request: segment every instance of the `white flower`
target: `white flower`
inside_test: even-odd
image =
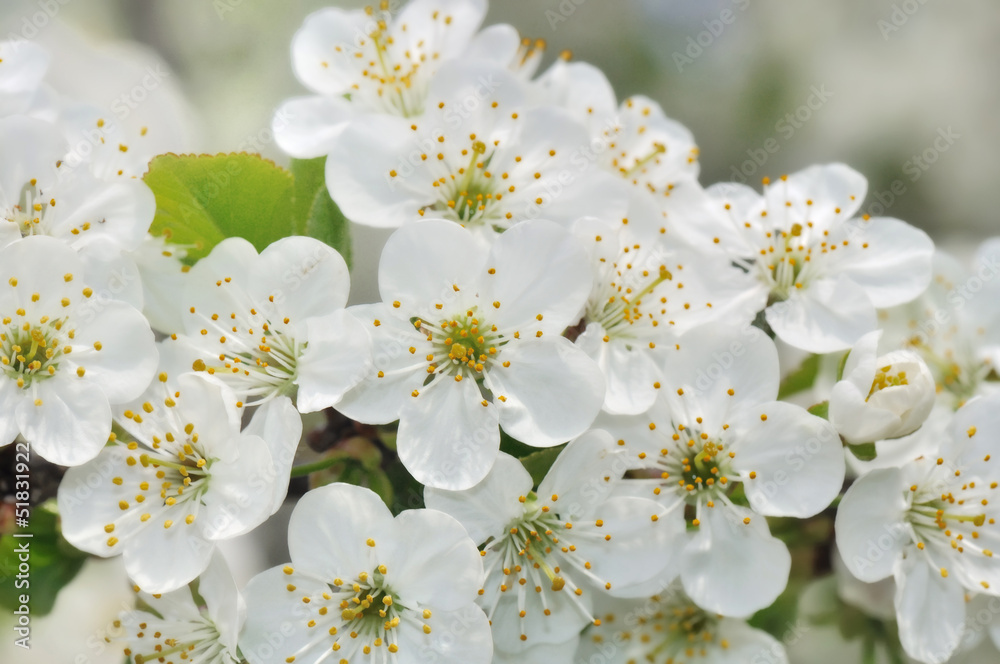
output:
[[[680,531],[687,523],[694,529],[689,538],[680,538],[661,554],[670,560],[672,573],[680,575],[685,592],[705,610],[742,618],[772,603],[785,587],[791,559],[784,543],[770,535],[766,516],[809,517],[825,509],[838,494],[846,471],[840,438],[831,424],[790,403],[775,401],[779,386],[778,356],[773,342],[756,327],[747,328],[738,333],[715,326],[691,331],[663,356],[657,401],[647,413],[634,417],[602,416],[595,425],[606,429],[637,456],[633,463],[652,472],[647,479],[627,479],[623,484],[634,494],[657,497],[669,511],[666,517]],[[750,506],[730,499],[739,484]]]
[[[406,510],[394,518],[376,494],[366,489],[344,484],[333,484],[309,492],[297,502],[289,524],[290,565],[273,568],[255,577],[245,590],[249,615],[239,647],[250,664],[317,664],[331,657],[336,661],[378,661],[405,664],[430,663],[487,664],[493,655],[489,620],[473,602],[484,577],[479,553],[460,524],[448,515],[432,510]]]
[[[753,278],[718,255],[700,253],[664,232],[664,228],[649,218],[631,218],[627,225],[612,226],[595,219],[586,218],[574,223],[573,232],[589,250],[595,277],[594,287],[588,299],[577,344],[600,365],[608,384],[603,409],[609,413],[638,414],[647,410],[654,402],[656,395],[655,383],[662,378],[655,357],[658,347],[676,340],[677,336],[701,324],[724,319],[733,325],[748,324],[755,316],[754,302],[746,297],[746,280]]]
[[[98,262],[105,261],[124,251],[137,248],[144,238],[155,213],[155,199],[151,190],[140,180],[125,180],[108,183],[100,181],[85,168],[70,169],[60,163],[68,149],[55,125],[25,117],[0,118],[0,142],[4,147],[4,158],[0,165],[0,248],[27,235],[48,235],[62,239],[81,252],[89,253],[84,259]]]
[[[507,650],[526,651],[540,644],[561,644],[576,635],[593,618],[593,596],[606,594],[629,597],[646,595],[668,560],[660,551],[672,537],[682,537],[682,532],[658,522],[664,512],[660,504],[645,498],[610,495],[629,464],[606,431],[591,431],[571,442],[560,454],[535,493],[532,478],[517,459],[502,453],[488,476],[473,488],[463,491],[425,490],[425,504],[456,517],[482,549],[486,576],[480,602],[492,622],[495,642]]]
[[[155,373],[157,357],[153,336],[145,319],[134,308],[96,292],[80,278],[85,268],[75,252],[61,241],[46,236],[22,239],[0,251],[0,442],[0,446],[10,443],[19,432],[46,460],[63,465],[76,465],[96,457],[111,433],[111,406],[133,399],[145,389]]]
[[[677,583],[651,598],[631,601],[602,598],[598,603],[599,625],[587,628],[575,661],[586,662],[599,661],[611,664],[628,664],[642,661],[659,662],[703,662],[710,664],[787,664],[788,658],[782,643],[764,631],[751,627],[743,620],[723,617],[704,610],[688,598]]]
[[[331,141],[325,178],[331,195],[348,218],[360,224],[392,228],[425,216],[449,219],[489,237],[525,219],[544,218],[568,225],[584,214],[617,221],[626,216],[628,187],[613,175],[600,171],[580,153],[590,142],[584,127],[560,109],[526,106],[522,82],[503,69],[482,64],[451,63],[436,76],[428,93],[428,111],[419,118],[372,116],[354,121]]]
[[[497,456],[501,425],[506,433],[531,446],[553,446],[585,432],[601,407],[605,390],[600,368],[560,333],[577,321],[593,280],[583,247],[567,232],[548,221],[525,222],[500,236],[489,251],[467,230],[445,220],[427,220],[405,226],[392,234],[381,256],[378,279],[383,303],[352,308],[372,335],[375,372],[342,399],[336,408],[355,420],[376,424],[400,420],[397,443],[400,458],[412,475],[425,485],[456,490],[471,487],[485,477]]]
[[[259,409],[244,432],[240,431],[240,413],[227,389],[198,375],[186,374],[173,379],[163,372],[146,393],[128,409],[119,412],[116,420],[129,436],[115,439],[91,462],[68,471],[59,488],[58,500],[65,538],[79,549],[104,557],[123,554],[126,571],[141,588],[150,593],[170,592],[190,582],[208,567],[216,542],[249,532],[273,513],[284,500],[292,458],[301,433],[301,419],[287,399],[276,400]]]
[[[343,394],[365,377],[371,366],[369,341],[363,326],[345,310],[350,284],[348,269],[342,257],[332,248],[313,238],[293,236],[276,241],[258,255],[251,243],[236,237],[225,239],[191,269],[186,278],[181,307],[186,335],[181,343],[190,350],[193,370],[204,371],[227,384],[235,393],[239,406],[263,403],[280,395],[294,395],[299,412],[313,412],[336,404]]]
[[[882,332],[878,330],[864,335],[854,346],[844,366],[843,379],[834,386],[829,400],[829,419],[848,443],[858,444],[905,436],[919,428],[927,418],[935,404],[936,384],[927,366],[914,351],[898,350],[879,356],[878,347]]]
[[[984,283],[994,278],[1000,267],[1000,251],[987,242],[982,247],[971,270],[942,251],[935,252],[933,263],[933,279],[928,289],[916,301],[881,312],[880,319],[887,343],[912,349],[919,353],[931,371],[937,383],[940,404],[953,411],[974,396],[996,392],[996,384],[987,380],[1000,361],[1000,300]]]
[[[864,334],[876,328],[876,309],[899,305],[920,296],[930,281],[933,244],[925,233],[899,220],[888,218],[851,218],[860,207],[868,187],[864,177],[842,164],[814,166],[771,183],[766,177],[763,196],[743,185],[723,184],[709,188],[722,216],[715,225],[705,219],[687,224],[689,233],[702,235],[705,246],[717,245],[758,279],[754,291],[770,327],[786,343],[812,352],[825,353],[849,348]]]
[[[125,631],[128,645],[125,654],[137,664],[143,664],[161,661],[170,664],[239,664],[242,660],[236,651],[239,633],[245,620],[245,604],[222,555],[215,552],[208,566],[198,579],[197,592],[204,605],[199,605],[188,585],[164,594],[139,593],[139,597],[149,610],[133,610],[123,614],[119,623]]]
[[[999,477],[990,462],[1000,435],[1000,397],[979,397],[969,402],[955,414],[937,457],[927,455],[900,468],[879,469],[867,474],[849,488],[837,511],[836,524],[837,544],[849,571],[862,581],[874,582],[893,575],[896,583],[895,609],[902,642],[908,654],[921,662],[940,662],[950,656],[963,638],[963,624],[966,619],[966,597],[970,592],[1000,597],[1000,565],[993,552],[1000,549],[1000,535],[995,524],[1000,514],[993,499]]]
[[[487,10],[487,0],[412,0],[394,17],[387,2],[360,11],[329,7],[310,14],[294,37],[291,50],[293,68],[298,80],[316,95],[288,99],[276,113],[272,124],[279,147],[297,158],[323,157],[329,150],[330,141],[348,121],[369,114],[385,114],[408,118],[420,116],[426,110],[428,87],[437,70],[451,61],[493,63],[529,77],[540,60],[542,50],[524,46],[515,30],[509,25],[494,25],[476,34]]]

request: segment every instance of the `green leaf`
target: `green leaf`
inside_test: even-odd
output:
[[[804,360],[800,367],[790,374],[781,382],[778,395],[778,400],[783,400],[790,396],[811,388],[815,381],[819,371],[821,357],[818,355],[811,355]]]
[[[330,196],[325,181],[325,157],[307,160],[293,159],[291,165],[291,171],[294,177],[293,226],[296,234],[305,235],[318,239],[337,250],[350,267],[352,263],[352,248],[348,221]]]
[[[823,401],[808,408],[808,412],[811,414],[829,420],[829,401]]]
[[[30,514],[28,529],[17,528],[15,532],[20,534],[31,533],[31,537],[16,537],[6,532],[0,539],[0,604],[8,613],[17,610],[21,605],[21,595],[27,595],[30,599],[28,606],[32,616],[40,617],[52,612],[59,591],[72,581],[89,556],[75,549],[61,536],[54,500],[33,509]],[[23,561],[30,567],[27,573],[22,573],[19,568]],[[27,556],[26,562],[20,559]]]
[[[189,246],[187,260],[192,263],[208,254],[214,246],[227,237],[242,237],[250,241],[259,252],[278,239],[294,234],[292,218],[294,181],[290,173],[256,154],[233,153],[213,155],[187,155],[165,154],[154,158],[144,180],[155,194],[157,209],[150,231],[155,235],[164,235],[171,243]]]
[[[855,457],[862,461],[870,461],[877,458],[877,450],[874,442],[855,445],[847,445],[848,448]]]
[[[564,444],[559,446],[543,449],[524,456],[520,460],[522,464],[532,477],[534,486],[538,486],[554,463],[560,452],[567,446]]]

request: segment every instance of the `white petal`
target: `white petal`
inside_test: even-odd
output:
[[[449,308],[461,308],[465,300],[476,292],[464,295],[454,287],[465,289],[472,288],[483,269],[486,258],[485,251],[470,232],[453,222],[442,220],[426,220],[406,225],[393,233],[383,250],[379,265],[379,289],[384,303],[400,302],[402,311],[417,313],[416,306],[429,308],[434,304],[443,304]]]
[[[425,634],[415,621],[403,621],[399,627],[400,653],[407,652],[413,657],[414,664],[488,664],[492,661],[493,640],[489,622],[484,612],[473,603],[453,611],[434,611],[430,623],[433,632]]]
[[[584,333],[579,336],[575,343],[597,362],[605,376],[607,387],[603,408],[607,413],[635,415],[647,411],[656,399],[656,391],[653,385],[661,375],[653,355],[647,348],[627,344],[623,339],[615,338],[605,342],[606,332],[599,322],[591,322]]]
[[[18,404],[24,396],[13,380],[3,377],[0,381],[0,413],[10,414],[14,412]],[[19,432],[19,428],[15,417],[5,416],[0,418],[0,448],[14,441]]]
[[[54,208],[52,234],[65,240],[77,248],[98,240],[109,241],[125,250],[135,250],[144,239],[155,214],[156,204],[152,190],[142,180],[127,180],[105,183],[90,177],[85,171],[73,172],[73,177],[60,184],[57,200],[58,205]],[[82,228],[87,224],[89,229],[74,235],[70,230]]]
[[[332,139],[325,169],[326,182],[331,196],[348,219],[362,225],[378,227],[398,227],[407,222],[419,220],[418,210],[434,202],[432,183],[435,179],[421,157],[420,143],[414,143],[414,133],[407,122],[399,118],[384,116],[366,116],[352,122]],[[400,153],[400,146],[411,146],[411,150]],[[364,154],[364,159],[357,159],[358,154]]]
[[[248,532],[262,523],[273,511],[275,483],[284,479],[277,476],[267,443],[257,436],[243,434],[239,440],[239,457],[231,461],[219,460],[211,465],[209,489],[202,497],[204,512],[197,520],[206,539],[215,540],[229,539]]]
[[[399,419],[401,411],[409,402],[413,391],[421,388],[427,376],[425,364],[421,366],[416,360],[421,359],[431,350],[424,334],[419,333],[409,321],[392,313],[389,305],[356,305],[349,310],[367,329],[372,339],[373,371],[367,378],[345,394],[336,406],[338,410],[354,420],[372,424],[384,424]],[[415,354],[408,353],[409,347],[415,348]]]
[[[435,378],[438,383],[423,389],[419,397],[413,398],[401,409],[397,441],[397,446],[400,459],[411,474],[424,485],[442,489],[459,490],[471,488],[486,476],[496,459],[500,441],[497,408],[484,400],[475,382],[471,378],[457,382],[451,376],[441,375]]]
[[[925,232],[897,219],[889,218],[874,218],[858,223],[858,231],[846,237],[855,251],[837,252],[835,266],[838,273],[845,275],[863,288],[875,306],[881,308],[899,305],[914,299],[925,291],[931,280],[934,244]],[[831,233],[831,242],[836,238]]]
[[[376,555],[387,568],[387,581],[398,595],[399,600],[405,605],[424,604],[446,610],[456,610],[473,603],[483,585],[483,564],[477,547],[459,522],[447,514],[430,509],[403,510],[394,520],[391,540],[382,542],[376,541]]]
[[[263,304],[273,295],[276,301],[276,308],[294,321],[302,322],[311,317],[326,315],[346,306],[350,286],[350,279],[347,264],[338,252],[322,242],[311,237],[291,236],[276,241],[263,250],[254,262],[246,286],[247,291],[255,302]]]
[[[786,546],[779,540],[771,536],[765,518],[744,508],[729,505],[700,509],[698,513],[701,524],[682,554],[681,564],[682,568],[681,576],[685,592],[700,606],[707,610],[734,617],[743,617],[772,604],[785,588],[790,570],[791,558]],[[751,519],[748,524],[744,523],[745,518]]]
[[[494,304],[489,313],[489,320],[502,329],[520,330],[522,334],[537,329],[556,334],[578,320],[592,287],[593,277],[588,256],[582,244],[568,232],[551,222],[533,221],[517,224],[498,238],[491,249],[487,264],[496,271],[486,277],[480,293],[481,300]]]
[[[739,662],[751,662],[755,664],[788,664],[788,658],[784,645],[765,631],[752,628],[745,621],[732,619],[722,619],[717,628],[716,637],[719,642],[726,641],[727,647],[718,653],[719,658],[712,664],[735,664]]]
[[[235,649],[240,631],[245,620],[245,604],[234,579],[222,554],[216,550],[208,567],[199,579],[198,593],[204,598],[209,617],[219,630],[219,642]]]
[[[123,542],[123,560],[128,574],[136,584],[145,591],[153,594],[170,592],[193,581],[208,567],[215,545],[202,538],[196,526],[185,524],[182,503],[161,513],[164,518],[151,519],[142,530]],[[167,519],[174,521],[170,528],[164,527]]]
[[[723,425],[734,410],[771,401],[777,397],[779,382],[779,364],[776,346],[765,333],[752,326],[736,329],[718,325],[712,325],[695,329],[681,337],[677,343],[679,350],[669,349],[663,355],[662,374],[664,378],[659,401],[651,413],[656,421],[668,424],[674,413],[683,413],[688,426],[691,418],[702,417],[709,432],[721,433]]]
[[[604,379],[599,367],[579,349],[563,337],[524,340],[507,346],[502,351],[503,360],[511,362],[509,367],[495,366],[488,373],[488,383],[500,410],[500,423],[506,432],[522,442],[533,446],[546,447],[562,443],[582,433],[587,429],[600,410],[605,394]]]
[[[57,178],[56,162],[66,154],[67,147],[58,130],[54,125],[42,121],[20,116],[0,119],[0,141],[7,156],[0,166],[0,203],[5,207],[19,203],[21,189],[32,179],[37,179],[39,189],[46,190]]]
[[[894,562],[900,557],[910,538],[903,523],[907,507],[904,497],[904,477],[897,468],[874,471],[857,480],[847,491],[837,510],[835,526],[837,545],[846,566],[855,577],[866,582],[875,582],[892,574]]]
[[[500,453],[486,478],[471,488],[463,491],[451,491],[427,487],[424,491],[424,501],[428,508],[444,512],[457,519],[464,527],[473,541],[478,545],[484,544],[488,538],[502,536],[509,524],[523,514],[523,508],[518,500],[520,496],[527,496],[533,485],[531,477],[518,460],[504,453]]]
[[[731,446],[734,451],[733,467],[744,479],[744,488],[753,510],[768,516],[790,516],[805,518],[815,515],[827,507],[838,496],[844,480],[845,468],[844,451],[839,435],[830,423],[793,404],[775,402],[763,405],[731,424],[740,437]],[[755,479],[748,479],[751,472],[756,472]]]
[[[313,96],[288,99],[278,108],[272,121],[272,128],[276,142],[281,149],[295,158],[308,159],[325,156],[331,149],[335,137],[346,125],[353,115],[353,110],[349,101],[339,97]]]
[[[957,649],[962,637],[966,613],[964,591],[960,584],[942,577],[938,570],[932,568],[923,556],[912,556],[902,561],[896,573],[897,590],[895,600],[897,622],[900,640],[907,654],[921,662],[944,662]]]
[[[557,512],[577,518],[589,517],[604,504],[628,467],[624,452],[607,431],[593,430],[585,433],[572,441],[560,453],[539,486],[538,495],[543,501],[554,495],[558,496]]]
[[[75,466],[95,458],[107,442],[111,432],[111,410],[106,396],[99,390],[74,376],[60,376],[42,381],[37,385],[36,400],[22,397],[13,418],[8,411],[3,417],[16,420],[23,436],[34,448],[40,456],[53,463],[66,466]]]
[[[773,214],[780,210],[791,217],[810,220],[821,229],[828,229],[849,218],[860,208],[867,192],[867,182],[863,175],[843,164],[833,163],[812,166],[775,181],[766,188],[764,194],[768,208]]]
[[[653,500],[629,496],[615,496],[606,501],[595,514],[600,516],[603,525],[598,529],[589,530],[596,536],[580,540],[576,546],[580,558],[592,562],[594,575],[611,585],[608,592],[617,597],[647,597],[659,587],[672,581],[679,572],[680,555],[687,540],[684,519],[670,518],[663,506]],[[600,535],[611,536],[607,541]]]
[[[271,515],[281,506],[287,493],[289,477],[296,450],[302,434],[302,419],[288,398],[278,398],[267,402],[258,408],[250,422],[243,431],[243,435],[256,436],[264,440],[268,447],[275,474],[270,509]]]
[[[339,310],[327,316],[307,320],[308,346],[299,358],[297,364],[297,386],[296,405],[302,413],[318,411],[337,404],[346,392],[357,385],[371,373],[372,364],[370,339],[363,325],[346,310]]]
[[[293,565],[302,572],[327,580],[358,573],[370,567],[368,540],[391,529],[393,518],[390,511],[376,494],[368,489],[339,483],[324,486],[306,493],[297,503],[289,522],[289,549]]]
[[[307,16],[302,26],[293,37],[291,46],[292,62],[296,76],[305,86],[318,93],[333,96],[348,92],[357,72],[350,62],[346,62],[348,57],[359,51],[356,41],[359,35],[368,36],[368,24],[373,20],[360,10],[351,11],[332,7],[319,10]]]
[[[308,628],[306,619],[302,617],[303,597],[314,597],[329,591],[328,582],[322,582],[313,577],[298,573],[290,575],[285,574],[282,567],[275,567],[255,576],[249,583],[244,591],[247,607],[247,618],[240,640],[240,648],[246,660],[253,664],[276,664],[293,655],[301,662],[318,661],[328,653],[337,637],[318,638],[317,630]],[[287,591],[289,585],[296,588],[295,592]]]
[[[92,317],[88,311],[77,325],[72,354],[67,358],[69,367],[81,366],[86,370],[85,380],[97,386],[104,392],[111,403],[118,404],[135,398],[145,390],[156,372],[158,355],[154,336],[147,322],[140,312],[128,305],[120,302],[112,301],[106,303]],[[97,350],[95,344],[99,344],[101,349]]]
[[[781,339],[790,345],[817,353],[827,353],[850,348],[862,335],[876,328],[875,309],[864,290],[844,275],[834,278],[825,278],[809,284],[807,288],[794,291],[788,300],[771,305],[765,312],[767,322]]]

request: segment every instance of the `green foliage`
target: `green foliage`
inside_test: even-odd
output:
[[[295,182],[293,220],[295,224],[295,234],[310,236],[320,240],[337,250],[343,257],[348,265],[352,265],[352,249],[348,222],[330,196],[325,183],[325,157],[308,160],[292,159],[291,170]]]
[[[0,537],[0,606],[9,614],[19,608],[21,595],[30,596],[29,606],[30,615],[37,618],[52,612],[59,591],[72,581],[82,567],[89,555],[75,549],[61,536],[54,500],[32,509],[29,519],[30,526],[25,529],[12,527]],[[19,566],[24,562],[30,567],[26,573],[21,572]],[[31,537],[14,537],[14,533],[21,534],[31,533]]]
[[[782,381],[779,389],[778,398],[780,401],[786,399],[790,396],[809,389],[813,386],[819,372],[820,366],[821,356],[817,355],[811,355],[804,360],[800,367],[790,374]]]
[[[187,248],[187,262],[192,264],[209,253],[216,244],[228,237],[241,237],[249,241],[259,252],[278,239],[293,235],[306,235],[317,238],[338,250],[350,264],[350,239],[347,221],[330,198],[325,186],[322,160],[296,161],[289,172],[255,154],[231,153],[214,155],[160,155],[153,160],[144,180],[155,194],[157,209],[150,231],[155,235],[162,235],[170,242]]]
[[[520,459],[522,464],[531,476],[534,486],[537,487],[545,476],[554,463],[561,451],[565,448],[565,444],[558,446],[539,450],[525,456]]]

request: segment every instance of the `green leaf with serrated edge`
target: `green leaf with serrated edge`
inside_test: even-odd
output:
[[[829,401],[823,401],[808,408],[808,412],[813,415],[825,419],[829,419]]]
[[[555,447],[538,450],[519,459],[532,478],[534,486],[538,486],[554,463],[560,452],[567,446],[564,444]]]
[[[325,157],[307,160],[291,159],[291,169],[295,185],[293,207],[293,227],[296,234],[309,236],[320,240],[337,250],[350,267],[352,260],[352,248],[348,221],[330,196],[325,181]]]
[[[874,442],[855,445],[847,445],[848,448],[855,457],[862,461],[871,461],[877,458],[877,450]]]
[[[170,153],[154,158],[144,180],[156,196],[157,209],[150,231],[154,235],[164,235],[171,243],[188,247],[187,262],[192,263],[208,254],[214,246],[227,237],[244,237],[260,252],[275,240],[294,234],[293,207],[294,180],[290,173],[256,154],[238,153],[211,155],[178,155]]]
[[[806,390],[810,389],[813,385],[819,372],[821,356],[817,355],[809,355],[797,369],[785,377],[780,386],[778,396],[778,400],[783,400],[790,396]]]
[[[53,501],[32,509],[28,528],[13,528],[14,533],[32,533],[32,538],[13,537],[13,533],[5,533],[0,539],[0,606],[9,613],[18,610],[21,605],[22,594],[29,598],[28,606],[31,616],[40,617],[52,612],[59,591],[73,580],[89,556],[71,546],[61,535],[58,525],[58,518]],[[29,567],[25,574],[20,567],[23,562]],[[21,560],[22,556],[27,557],[26,561]]]

